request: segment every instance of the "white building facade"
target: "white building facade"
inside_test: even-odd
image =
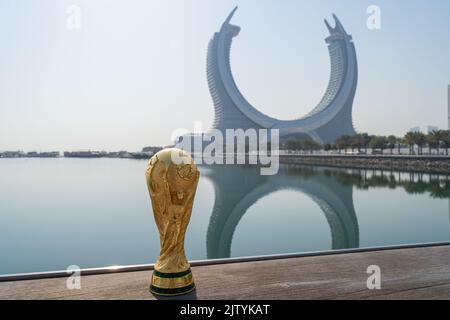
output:
[[[358,67],[356,53],[352,38],[345,30],[338,18],[334,14],[335,27],[331,27],[329,23],[325,21],[327,27],[330,34],[325,40],[328,46],[331,63],[331,73],[328,87],[320,103],[305,116],[294,120],[283,121],[271,117],[259,111],[246,100],[235,83],[230,66],[230,55],[232,40],[239,35],[240,27],[230,24],[232,18],[237,9],[236,7],[223,24],[219,32],[215,33],[209,44],[207,59],[207,73],[209,89],[213,100],[215,111],[215,120],[212,128],[225,132],[226,129],[279,129],[281,137],[292,136],[310,138],[321,144],[333,142],[343,135],[355,135],[352,117],[352,110],[358,79]]]

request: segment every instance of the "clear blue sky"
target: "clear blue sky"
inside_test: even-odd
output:
[[[336,13],[354,39],[359,60],[360,78],[354,108],[354,122],[357,130],[378,134],[402,134],[411,127],[433,125],[444,128],[446,124],[446,92],[450,79],[450,1],[446,0],[358,0],[309,1],[291,0],[161,0],[157,1],[139,0],[0,0],[0,150],[61,150],[72,149],[137,150],[146,145],[169,144],[172,131],[178,128],[192,129],[194,120],[202,120],[207,130],[213,121],[213,108],[206,81],[206,53],[209,40],[235,5],[240,7],[232,22],[242,27],[241,35],[235,39],[232,51],[232,68],[239,87],[250,102],[266,113],[283,119],[294,118],[307,113],[318,103],[327,85],[329,74],[329,59],[324,39],[328,34],[322,20]],[[382,30],[372,31],[366,27],[366,8],[372,4],[380,6],[382,14]],[[81,6],[81,30],[71,31],[66,28],[67,7],[73,4]]]

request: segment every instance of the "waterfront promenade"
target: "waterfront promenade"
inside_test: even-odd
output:
[[[410,171],[447,174],[450,173],[450,156],[424,155],[419,156],[403,155],[306,155],[284,154],[280,156],[280,163],[286,164],[327,166],[336,167],[364,169],[403,171]]]
[[[435,246],[403,248],[312,256],[303,256],[255,261],[224,263],[205,265],[204,263],[194,264],[193,271],[197,285],[196,298],[203,299],[237,300],[242,299],[262,300],[285,299],[439,299],[450,299],[450,245],[433,245]],[[99,299],[155,299],[148,291],[149,279],[151,275],[151,267],[140,266],[133,271],[116,269],[114,273],[81,276],[82,290],[67,290],[65,277],[19,281],[0,282],[0,299],[78,299],[82,300]],[[381,290],[371,290],[367,289],[367,268],[373,264],[381,268]]]

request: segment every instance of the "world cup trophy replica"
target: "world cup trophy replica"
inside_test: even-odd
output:
[[[184,244],[185,235],[191,216],[194,199],[200,174],[192,158],[182,150],[176,149],[165,149],[152,157],[149,162],[146,171],[147,184],[152,204],[155,221],[160,235],[160,255],[155,265],[151,281],[150,290],[153,294],[163,296],[173,296],[187,294],[195,289],[194,281],[190,266],[185,255]]]

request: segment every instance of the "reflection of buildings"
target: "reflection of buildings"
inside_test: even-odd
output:
[[[212,181],[215,191],[215,201],[207,233],[207,259],[230,258],[233,236],[238,224],[250,207],[260,199],[275,192],[286,189],[298,191],[310,197],[322,210],[330,227],[332,238],[332,249],[359,248],[359,226],[353,203],[353,189],[368,190],[375,188],[403,188],[409,195],[426,194],[435,199],[450,199],[450,175],[375,170],[332,168],[284,165],[277,176],[261,176],[259,168],[255,166],[215,166],[205,167],[202,174]]]
[[[356,53],[352,38],[345,30],[340,21],[334,16],[336,26],[333,29],[327,21],[326,25],[330,34],[326,39],[331,61],[331,74],[329,84],[326,92],[319,104],[309,114],[298,120],[284,121],[273,118],[260,112],[248,102],[240,92],[233,78],[230,65],[230,52],[233,38],[238,36],[241,27],[229,24],[237,8],[229,15],[219,32],[215,33],[208,47],[207,68],[208,83],[215,109],[215,117],[214,128],[223,131],[236,128],[245,129],[280,129],[280,137],[294,135],[300,137],[309,137],[320,143],[332,142],[344,134],[355,135],[352,120],[352,108],[358,80],[358,70]]]
[[[274,192],[285,189],[296,190],[305,194],[315,201],[324,213],[331,229],[333,249],[359,248],[359,230],[357,218],[353,207],[352,186],[346,186],[338,182],[334,177],[327,175],[325,170],[320,168],[313,168],[283,167],[279,175],[269,177],[261,175],[258,167],[227,166],[214,166],[208,168],[204,174],[213,182],[215,190],[215,202],[207,234],[207,259],[224,258],[230,257],[233,234],[242,217],[253,204],[260,199]]]

